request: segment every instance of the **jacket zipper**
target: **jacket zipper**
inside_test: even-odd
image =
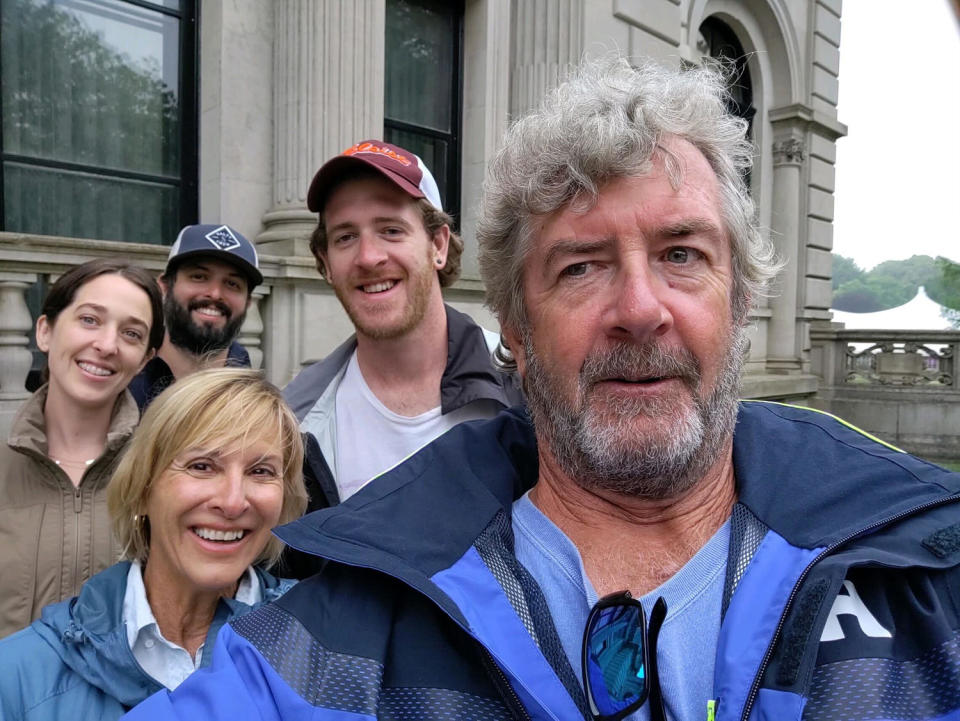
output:
[[[490,653],[483,645],[478,642],[487,672],[505,702],[512,717],[524,721],[530,721],[532,717],[528,713],[503,671],[495,661]]]
[[[783,610],[775,630],[750,689],[739,721],[748,721],[749,715],[758,694],[762,678],[772,656],[778,639],[783,629],[789,610],[810,570],[821,560],[841,546],[863,535],[929,508],[956,502],[960,500],[959,496],[951,496],[924,503],[899,513],[889,518],[878,521],[864,528],[850,534],[826,548],[805,567],[791,591]]]
[[[76,552],[74,556],[74,573],[69,594],[74,594],[79,593],[80,565],[81,524],[82,500],[82,492],[79,486],[74,489],[74,506],[75,516],[74,520],[76,532]]]

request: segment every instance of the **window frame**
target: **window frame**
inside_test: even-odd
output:
[[[2,125],[0,123],[0,231],[8,231],[5,209],[5,167],[8,162],[47,169],[84,173],[105,179],[136,180],[179,188],[179,225],[184,226],[197,222],[199,203],[198,194],[199,152],[199,77],[197,0],[181,0],[182,8],[178,10],[147,0],[117,0],[126,4],[135,6],[179,19],[178,94],[181,112],[180,145],[180,177],[132,171],[93,164],[40,158],[5,152]],[[161,238],[161,245],[171,245],[174,238]],[[0,95],[0,118],[3,117],[2,95]],[[120,239],[99,239],[111,241]]]
[[[447,133],[431,127],[416,124],[389,117],[384,107],[383,127],[385,141],[388,130],[411,133],[446,142],[448,149],[446,182],[440,191],[445,201],[444,211],[454,219],[455,230],[459,228],[461,207],[462,127],[463,119],[464,39],[465,0],[452,0],[445,2],[438,0],[404,0],[450,16],[454,21],[456,26],[453,40],[453,55],[456,69],[452,76],[451,94],[453,98],[450,123],[451,131]]]

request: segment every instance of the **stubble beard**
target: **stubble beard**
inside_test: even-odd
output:
[[[342,289],[339,284],[333,284],[334,292],[358,333],[373,340],[389,340],[401,337],[415,329],[423,320],[426,314],[431,294],[433,281],[437,271],[428,263],[427,267],[419,269],[415,274],[408,274],[404,281],[410,286],[410,298],[401,316],[396,322],[389,324],[370,322],[368,316],[389,312],[391,303],[385,304],[382,311],[376,306],[363,313],[359,312],[352,304],[348,294],[351,288]],[[432,252],[427,256],[432,258]]]
[[[732,329],[713,390],[703,398],[701,366],[688,350],[664,348],[654,343],[640,345],[623,343],[586,359],[571,393],[561,378],[546,368],[535,351],[529,331],[524,342],[527,365],[524,386],[535,429],[562,472],[584,488],[655,500],[677,497],[695,485],[728,446],[736,421],[740,376],[748,345],[744,327]],[[678,377],[687,393],[677,395],[631,398],[603,397],[595,385],[599,380],[621,377]],[[639,430],[635,425],[636,416],[645,416],[647,428]]]
[[[217,353],[228,348],[238,335],[245,318],[245,313],[232,317],[230,308],[220,301],[193,301],[184,306],[174,299],[172,289],[164,297],[163,306],[165,323],[170,340],[173,345],[197,357]],[[192,308],[212,304],[223,312],[227,320],[222,327],[195,322],[191,315]]]

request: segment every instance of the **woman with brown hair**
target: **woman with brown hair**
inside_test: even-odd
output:
[[[113,538],[106,510],[106,484],[140,416],[135,401],[126,389],[130,380],[154,354],[164,336],[161,295],[154,278],[146,271],[125,261],[98,259],[67,270],[51,287],[36,326],[37,346],[48,355],[45,383],[23,405],[14,420],[7,443],[0,446],[0,638],[28,625],[46,605],[77,594],[86,579],[115,562],[119,550]]]

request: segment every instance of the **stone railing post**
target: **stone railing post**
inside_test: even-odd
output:
[[[261,285],[253,290],[245,319],[240,331],[238,342],[245,347],[250,357],[252,368],[258,369],[262,367],[263,359],[263,336],[264,326],[260,308],[260,301],[270,293],[270,286]]]
[[[28,348],[30,332],[33,324],[24,293],[37,279],[37,274],[0,272],[0,441],[6,440],[13,417],[19,406],[29,395],[25,387],[25,381],[32,364],[32,354]]]

